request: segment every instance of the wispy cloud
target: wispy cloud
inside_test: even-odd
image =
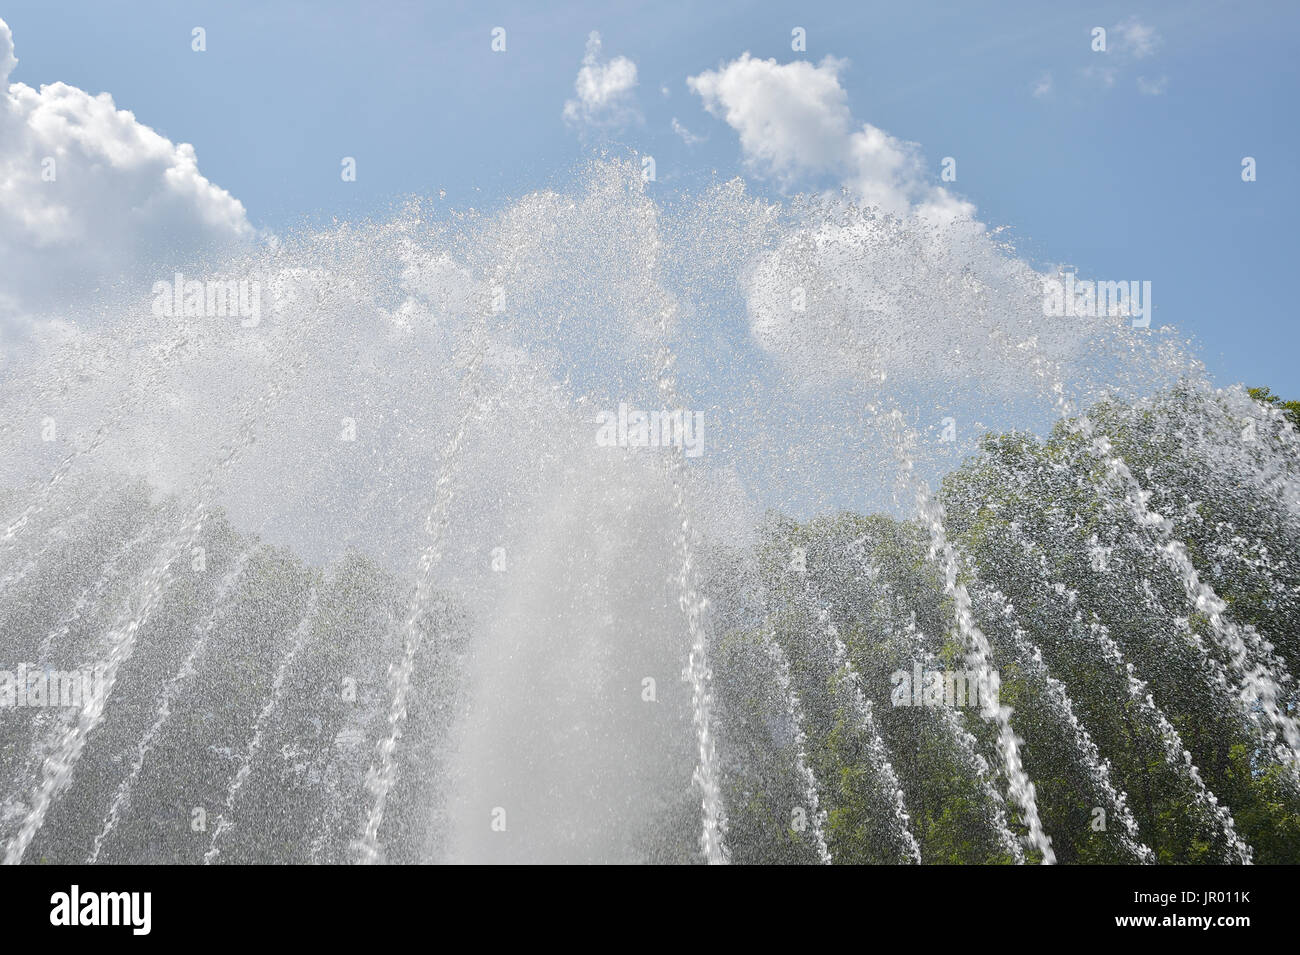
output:
[[[693,133],[688,129],[674,116],[671,121],[671,127],[674,133],[680,137],[688,146],[692,146],[703,141],[707,138]]]
[[[1094,51],[1089,54],[1093,61],[1080,71],[1085,81],[1112,89],[1136,62],[1153,57],[1163,45],[1163,38],[1154,27],[1131,15],[1107,30],[1108,45],[1105,51]],[[1167,88],[1169,81],[1167,75],[1156,79],[1140,76],[1135,80],[1139,92],[1145,95],[1162,95]]]
[[[1162,75],[1160,78],[1152,79],[1142,76],[1137,77],[1137,86],[1140,92],[1145,95],[1154,96],[1162,95],[1166,91],[1168,84],[1168,77]]]
[[[1153,54],[1164,41],[1154,28],[1142,22],[1135,16],[1131,16],[1114,27],[1111,34],[1117,38],[1116,48],[1118,52],[1129,55],[1136,59],[1144,58]]]

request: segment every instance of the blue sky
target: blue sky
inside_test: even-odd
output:
[[[685,80],[750,52],[754,57],[818,62],[828,54],[849,61],[839,74],[854,118],[916,145],[936,186],[943,156],[956,158],[958,177],[947,189],[976,205],[981,222],[1007,226],[1020,251],[1034,263],[1065,262],[1100,278],[1151,280],[1157,323],[1170,323],[1199,339],[1209,368],[1221,382],[1241,380],[1300,397],[1290,291],[1300,190],[1292,165],[1300,152],[1295,117],[1300,6],[1289,3],[855,3],[733,4],[229,2],[213,3],[5,2],[0,13],[12,31],[19,63],[9,81],[38,85],[60,81],[93,93],[110,92],[117,106],[173,141],[193,143],[202,175],[241,200],[253,225],[280,231],[306,220],[385,213],[401,196],[446,191],[453,206],[490,206],[537,187],[556,184],[593,148],[629,148],[654,156],[663,188],[748,172],[735,130],[707,110]],[[641,119],[611,130],[576,129],[562,118],[591,29],[601,32],[604,58],[624,56],[636,63],[637,83],[627,101]],[[1114,26],[1137,21],[1150,41],[1139,55],[1117,49]],[[1090,50],[1092,27],[1108,27],[1112,47],[1105,55]],[[342,156],[357,157],[357,182],[340,181]],[[1258,181],[1241,182],[1243,156],[1257,158]],[[749,176],[755,188],[776,194],[792,185]],[[506,28],[507,52],[492,52],[490,30]],[[791,28],[806,29],[807,52],[791,51]],[[189,48],[194,26],[207,30],[206,52]],[[700,141],[688,144],[671,128],[674,119]]]

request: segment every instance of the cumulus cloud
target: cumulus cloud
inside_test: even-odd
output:
[[[108,93],[94,95],[60,82],[35,89],[9,79],[17,63],[10,27],[0,20],[0,334],[13,333],[40,317],[59,317],[87,295],[142,278],[139,270],[209,249],[246,242],[256,237],[241,203],[200,174],[193,146],[173,143],[116,106]]]
[[[846,64],[829,56],[819,64],[799,60],[785,65],[747,55],[687,80],[707,108],[736,131],[744,157],[754,171],[793,187],[832,181],[844,187],[866,210],[859,216],[828,217],[816,212],[751,264],[745,286],[750,329],[758,343],[809,380],[847,376],[860,380],[913,379],[941,376],[1009,388],[1024,384],[1027,353],[1058,359],[1075,351],[1096,328],[1095,322],[1064,323],[1043,318],[1042,276],[1002,245],[974,216],[976,208],[930,180],[915,146],[852,116],[840,76]]]
[[[0,83],[7,86],[8,78],[17,64],[17,60],[14,54],[14,48],[12,34],[8,25],[0,19]]]
[[[632,60],[624,56],[602,61],[601,57],[602,43],[600,34],[594,30],[588,36],[584,58],[574,83],[577,98],[566,101],[563,111],[564,121],[575,126],[612,127],[623,126],[640,118],[632,100],[632,92],[637,84],[637,68]]]
[[[758,172],[789,183],[829,177],[843,184],[866,204],[892,214],[916,213],[948,219],[972,214],[973,207],[928,181],[915,144],[903,142],[869,123],[858,124],[853,120],[839,76],[847,63],[829,56],[816,65],[803,60],[780,65],[775,59],[761,60],[747,54],[719,68],[687,79],[689,87],[701,97],[706,109],[736,130],[747,162]]]

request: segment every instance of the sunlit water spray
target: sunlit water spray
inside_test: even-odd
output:
[[[1043,315],[1036,271],[979,224],[890,219],[823,196],[768,203],[734,180],[693,194],[659,195],[634,163],[593,162],[565,189],[534,192],[486,213],[415,199],[388,220],[309,232],[213,265],[212,273],[265,282],[263,323],[154,316],[147,296],[62,346],[24,356],[32,367],[0,387],[0,615],[7,664],[102,665],[106,681],[79,709],[17,710],[0,731],[4,860],[695,862],[946,861],[977,841],[1004,862],[1106,852],[1119,861],[1154,861],[1159,818],[1132,799],[1132,777],[1056,670],[1070,642],[1090,641],[1225,861],[1251,860],[1245,824],[1213,791],[1232,780],[1179,721],[1175,675],[1099,619],[1055,622],[1025,604],[1098,582],[1086,554],[1119,546],[1154,569],[1123,586],[1149,592],[1160,638],[1197,663],[1198,682],[1231,695],[1240,711],[1215,731],[1253,727],[1263,762],[1291,767],[1300,744],[1289,663],[1295,573],[1286,552],[1300,525],[1300,444],[1288,422],[1237,392],[1191,389],[1209,427],[1185,447],[1242,479],[1272,521],[1214,531],[1219,564],[1268,589],[1275,613],[1247,618],[1192,544],[1182,514],[1156,509],[1170,481],[1152,483],[1099,427],[1068,466],[1100,474],[1095,497],[1123,513],[1133,533],[1079,548],[1080,564],[1015,580],[1011,563],[987,559],[981,509],[1002,488],[982,485],[967,509],[938,481],[971,453],[981,430],[1042,430],[1109,394],[1134,405],[1190,374],[1185,350],[1164,333],[1144,339],[1106,319],[1072,323]],[[934,665],[951,637],[980,676],[1012,660],[1035,704],[927,714],[890,709],[886,650]],[[798,578],[766,557],[787,545],[763,514],[778,513],[802,532],[843,512],[885,512],[900,538],[866,557],[902,618],[862,617],[873,583],[813,564]],[[902,749],[910,733],[931,733],[970,795],[969,831],[945,841],[918,755]],[[596,422],[625,408],[699,415],[698,443],[639,440],[636,420],[608,447]],[[1087,843],[1062,798],[1034,780],[1063,766],[1070,795],[1105,808],[1113,828]],[[906,498],[899,507],[885,491],[901,473]],[[810,826],[792,838],[788,820],[799,807]],[[225,553],[218,577],[195,554]],[[1158,567],[1177,584],[1178,614]],[[1235,440],[1248,417],[1256,443]]]
[[[227,610],[227,602],[245,569],[251,554],[247,549],[239,555],[219,583],[215,596],[213,609],[201,625],[197,626],[193,645],[180,667],[166,685],[159,698],[155,720],[139,741],[136,756],[127,775],[120,784],[86,861],[91,864],[97,862],[105,842],[115,830],[122,810],[126,803],[149,755],[152,744],[171,716],[175,700],[195,673],[208,639],[222,612]]]

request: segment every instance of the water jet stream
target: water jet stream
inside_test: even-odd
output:
[[[1207,816],[1207,820],[1220,829],[1231,852],[1241,864],[1251,864],[1253,851],[1236,832],[1235,821],[1229,811],[1208,788],[1176,729],[1155,701],[1147,683],[1137,677],[1133,664],[1126,660],[1118,644],[1110,634],[1108,627],[1094,619],[1087,629],[1101,656],[1125,681],[1130,698],[1161,740],[1168,765],[1187,779],[1193,791],[1194,801]],[[1012,539],[1027,555],[1036,557],[1039,571],[1033,578],[1039,582],[1043,600],[1050,602],[1053,596],[1065,592],[1065,584],[1052,581],[1048,575],[1046,558],[1038,544],[1026,538],[1014,522],[1011,526]],[[1077,615],[1069,618],[1069,627],[1077,632],[1079,621]]]
[[[868,699],[862,689],[860,677],[850,657],[848,649],[831,619],[829,611],[819,605],[820,597],[811,580],[807,579],[802,597],[806,606],[815,613],[820,626],[824,627],[826,642],[816,645],[826,651],[827,662],[834,673],[842,674],[850,691],[850,704],[859,728],[866,736],[868,757],[877,786],[885,803],[891,807],[892,813],[886,823],[892,834],[891,842],[901,848],[901,856],[911,864],[921,864],[921,849],[911,828],[904,791],[890,760],[889,753],[876,721],[872,701]]]
[[[154,741],[172,715],[172,703],[196,672],[196,666],[218,621],[229,609],[227,602],[243,574],[253,550],[249,549],[240,553],[219,583],[214,595],[212,608],[203,622],[195,627],[195,638],[191,649],[177,671],[164,687],[159,696],[155,719],[137,743],[136,756],[128,773],[117,789],[87,860],[87,864],[96,864],[107,839],[111,836],[119,821],[121,810],[128,801]]]
[[[1073,705],[1062,683],[1051,674],[1043,662],[1040,649],[1033,644],[1015,617],[1014,609],[998,589],[984,587],[981,594],[998,610],[1007,623],[1018,658],[1028,672],[1043,682],[1047,689],[1047,700],[1064,726],[1068,727],[1074,747],[1099,794],[1124,826],[1119,838],[1126,851],[1143,864],[1154,864],[1155,856],[1151,849],[1141,842],[1137,824],[1127,804],[1127,794],[1116,789],[1110,780],[1110,761],[1102,757],[1094,741],[1075,713]]]
[[[824,828],[827,814],[821,809],[816,777],[808,765],[805,750],[806,739],[802,706],[792,685],[789,664],[785,654],[771,632],[765,628],[762,634],[763,647],[773,665],[779,690],[786,704],[786,717],[792,730],[795,753],[795,771],[803,790],[816,853],[821,864],[830,865],[833,861],[826,842]]]
[[[208,502],[222,476],[255,441],[255,428],[272,405],[284,395],[288,383],[299,375],[306,363],[306,353],[302,351],[280,380],[272,380],[241,417],[241,425],[233,442],[224,449],[192,493],[197,501],[142,579],[140,589],[144,596],[134,613],[129,604],[105,640],[106,650],[100,661],[105,679],[97,681],[75,724],[58,735],[42,769],[42,778],[34,790],[30,810],[6,849],[4,864],[18,864],[42,825],[54,800],[68,787],[89,736],[101,722],[121,667],[132,657],[138,633],[165,598],[173,580],[172,567],[185,554],[189,554],[200,539],[210,506]],[[322,296],[317,311],[325,304]]]
[[[730,861],[725,839],[727,823],[722,797],[712,723],[713,692],[711,686],[713,675],[707,659],[711,631],[707,618],[708,600],[699,592],[698,573],[694,551],[694,533],[686,499],[683,470],[684,455],[675,451],[668,456],[668,471],[673,490],[672,507],[679,527],[675,541],[680,562],[677,577],[680,606],[686,617],[691,640],[691,648],[685,674],[692,687],[693,719],[697,735],[698,760],[694,778],[702,793],[702,830],[700,840],[701,851],[709,864],[725,864]],[[656,376],[660,396],[669,408],[681,408],[674,369],[675,355],[667,344],[672,308],[662,308],[655,313],[654,328],[660,341],[665,343],[657,355]]]
[[[461,382],[463,407],[455,429],[444,446],[434,490],[434,500],[425,520],[427,542],[419,560],[416,583],[402,627],[403,651],[400,660],[390,671],[393,688],[388,717],[388,732],[378,745],[378,759],[367,772],[367,787],[374,797],[361,838],[356,845],[359,864],[374,864],[380,861],[379,831],[397,772],[396,751],[407,717],[409,696],[416,658],[425,638],[423,623],[433,609],[435,572],[441,562],[454,491],[452,484],[458,457],[470,424],[479,408],[481,388],[480,371],[487,345],[485,322],[475,323],[469,344],[470,356]]]
[[[1227,605],[1201,577],[1192,562],[1185,544],[1175,536],[1173,521],[1149,509],[1150,492],[1143,489],[1120,454],[1116,452],[1108,436],[1098,431],[1087,414],[1078,414],[1074,403],[1066,396],[1063,381],[1053,364],[1035,353],[1035,367],[1055,372],[1052,388],[1058,413],[1073,433],[1083,436],[1083,446],[1103,466],[1107,479],[1103,486],[1119,485],[1122,502],[1137,527],[1152,537],[1158,552],[1176,572],[1190,605],[1207,616],[1216,645],[1226,654],[1242,680],[1235,691],[1243,709],[1249,716],[1257,703],[1276,732],[1280,732],[1285,744],[1275,744],[1275,733],[1265,733],[1265,739],[1272,747],[1272,756],[1288,768],[1293,785],[1300,786],[1300,721],[1283,711],[1279,704],[1282,694],[1280,686],[1288,676],[1284,663],[1273,656],[1271,647],[1252,626],[1241,627],[1226,616]]]
[[[1000,844],[1010,855],[1014,864],[1023,865],[1026,861],[1023,848],[1007,822],[1005,801],[990,777],[990,768],[986,760],[978,752],[978,740],[964,727],[955,707],[941,706],[936,709],[950,737],[958,747],[969,769],[978,780],[986,801],[990,826],[997,836]],[[938,669],[937,657],[927,648],[925,636],[917,627],[914,614],[908,621],[906,629],[924,671]]]
[[[946,593],[952,597],[958,630],[966,647],[968,665],[974,669],[985,686],[992,680],[990,644],[974,619],[970,595],[958,575],[958,563],[954,549],[947,538],[942,505],[933,498],[926,482],[915,474],[902,430],[902,415],[896,409],[888,417],[902,481],[912,490],[917,511],[929,532],[931,541],[930,556],[938,563]],[[1035,789],[1022,766],[1019,749],[1021,742],[1011,727],[1011,707],[986,700],[982,715],[998,724],[999,744],[1012,798],[1020,805],[1031,843],[1041,854],[1043,864],[1054,864],[1056,860],[1050,837],[1044,832],[1038,812]]]
[[[261,749],[270,719],[280,705],[284,683],[290,670],[310,638],[316,614],[322,584],[314,584],[309,590],[306,608],[272,680],[267,699],[255,720],[253,732],[239,760],[239,765],[230,782],[210,845],[203,858],[204,865],[211,865],[220,854],[219,843],[222,835],[234,827],[232,816],[240,793],[251,774],[256,759]]]

